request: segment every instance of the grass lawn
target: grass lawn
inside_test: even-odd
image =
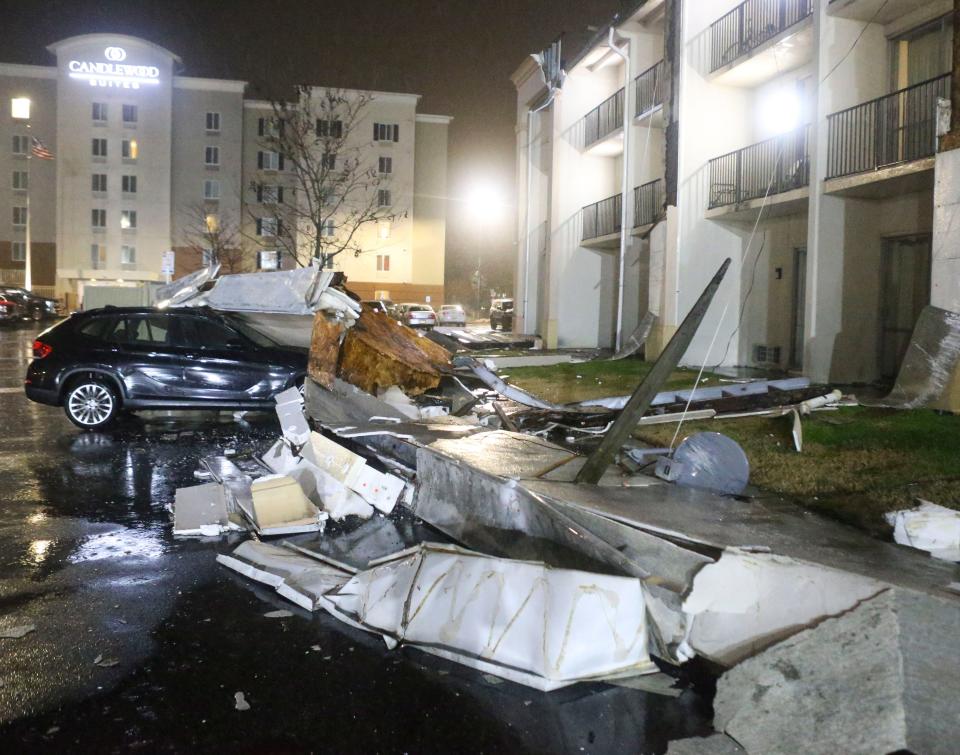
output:
[[[821,512],[878,534],[889,532],[882,516],[887,511],[914,506],[917,497],[960,510],[960,416],[941,415],[929,410],[906,411],[853,407],[815,413],[803,419],[803,453],[794,452],[790,434],[792,419],[756,417],[684,423],[681,437],[697,431],[710,430],[725,433],[742,445],[751,463],[751,483],[762,491],[783,495]],[[538,395],[558,402],[629,393],[652,365],[632,360],[511,369],[509,380]],[[676,427],[672,424],[638,428],[636,437],[654,446],[668,446]],[[671,378],[668,387],[690,387],[697,374],[693,371],[677,371]],[[716,376],[711,376],[706,385],[715,384]]]

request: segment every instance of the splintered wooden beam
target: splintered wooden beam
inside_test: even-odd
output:
[[[622,411],[577,474],[575,482],[596,484],[648,409],[655,396],[677,366],[700,325],[731,262],[727,257],[675,333],[649,372],[633,393]]]

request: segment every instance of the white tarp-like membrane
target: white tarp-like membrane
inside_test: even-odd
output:
[[[205,284],[215,278],[221,267],[219,263],[214,263],[209,266],[193,272],[157,289],[156,294],[156,307],[161,308],[183,305],[201,296],[200,290]]]
[[[894,539],[897,543],[926,551],[935,558],[949,561],[960,562],[960,511],[947,508],[921,499],[920,505],[912,509],[894,511],[885,515],[887,522],[894,527]]]
[[[229,275],[221,277],[208,295],[208,305],[216,310],[241,312],[266,312],[307,315],[316,311],[319,298],[332,279],[333,273],[312,266],[293,270]]]
[[[425,543],[371,564],[369,569],[352,575],[287,549],[247,541],[231,555],[218,556],[219,563],[260,582],[274,586],[279,593],[307,609],[324,608],[343,621],[381,635],[390,646],[403,643],[540,690],[552,690],[580,681],[657,672],[647,653],[647,629],[644,597],[639,579],[547,567],[542,563],[493,558],[452,546]]]

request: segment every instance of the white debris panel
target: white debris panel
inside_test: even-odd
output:
[[[894,539],[896,543],[927,551],[932,557],[948,561],[960,562],[960,511],[944,507],[921,499],[919,505],[912,509],[890,512],[884,516],[888,523],[894,527]]]
[[[218,556],[219,563],[260,582],[274,586],[279,593],[307,609],[322,608],[350,624],[381,635],[390,646],[403,643],[540,690],[552,690],[581,681],[657,672],[647,653],[646,611],[641,584],[638,579],[547,567],[542,563],[494,558],[452,546],[426,543],[371,563],[368,569],[352,575],[288,549],[256,543],[243,543],[231,556]]]

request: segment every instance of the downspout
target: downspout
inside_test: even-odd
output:
[[[617,310],[615,344],[615,351],[619,352],[622,347],[622,338],[625,262],[627,238],[628,218],[629,164],[629,145],[630,117],[629,108],[630,60],[629,56],[625,50],[629,50],[629,40],[622,48],[617,46],[614,40],[615,31],[612,25],[609,30],[608,45],[623,61],[624,67],[623,131],[623,137],[621,224],[618,268]]]

